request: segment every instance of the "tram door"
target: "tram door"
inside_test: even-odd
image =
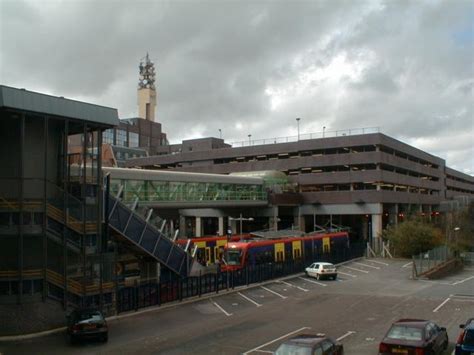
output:
[[[214,257],[215,261],[220,260],[224,257],[224,249],[227,241],[225,240],[218,240],[216,241],[216,245],[214,248]]]
[[[292,243],[293,257],[294,261],[296,259],[300,259],[302,254],[301,253],[301,241],[293,241]]]
[[[323,253],[330,253],[330,239],[329,237],[325,237],[324,239],[323,237]]]
[[[274,252],[275,250],[275,261],[277,262],[281,262],[285,260],[285,244],[283,243],[276,243],[274,247],[275,247]]]

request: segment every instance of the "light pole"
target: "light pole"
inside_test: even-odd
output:
[[[218,132],[219,130],[219,136],[221,140],[222,138],[222,131],[219,127]]]
[[[302,118],[296,118],[297,124],[297,132],[298,142],[300,139],[300,119]]]
[[[248,133],[249,143],[249,147],[251,144],[251,136],[253,135],[249,134]]]
[[[326,127],[324,125],[323,128],[323,135],[322,135],[324,139],[325,135],[325,131]]]

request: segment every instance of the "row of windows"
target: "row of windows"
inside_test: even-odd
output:
[[[470,194],[474,194],[474,191],[470,190],[463,189],[449,186],[447,186],[447,190],[449,191],[453,191],[465,193]]]
[[[435,168],[433,169],[438,169],[438,165],[419,158],[413,156],[408,154],[388,147],[381,145],[380,147],[380,151],[381,151],[388,154],[394,155],[400,158],[409,160],[416,163],[420,164],[426,167]]]
[[[128,139],[127,136],[127,131],[119,129],[108,129],[103,132],[103,142],[106,143],[124,147],[130,147],[132,148],[139,147],[139,134],[132,132],[128,132]]]
[[[322,184],[304,185],[300,186],[300,192],[314,192],[337,191],[347,191],[370,190],[376,190],[379,184],[381,190],[396,191],[414,193],[420,194],[439,195],[439,190],[428,189],[406,185],[392,184],[383,182],[371,183],[364,183],[360,183],[344,184]]]
[[[474,182],[472,181],[467,180],[462,178],[456,177],[452,175],[446,174],[447,178],[453,180],[468,184],[473,185],[474,185]]]

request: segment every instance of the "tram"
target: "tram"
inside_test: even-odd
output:
[[[285,237],[277,239],[261,240],[251,240],[240,242],[230,242],[224,245],[224,265],[221,266],[222,270],[232,271],[241,269],[249,265],[254,265],[271,262],[283,262],[287,260],[294,260],[303,259],[307,256],[329,254],[333,252],[341,251],[350,247],[348,232],[336,232],[334,233],[322,233],[297,237]]]

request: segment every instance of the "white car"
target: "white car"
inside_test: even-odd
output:
[[[325,262],[317,262],[312,264],[304,270],[307,276],[314,277],[319,280],[323,278],[331,278],[334,280],[338,279],[337,278],[337,270],[335,265],[331,263]]]

